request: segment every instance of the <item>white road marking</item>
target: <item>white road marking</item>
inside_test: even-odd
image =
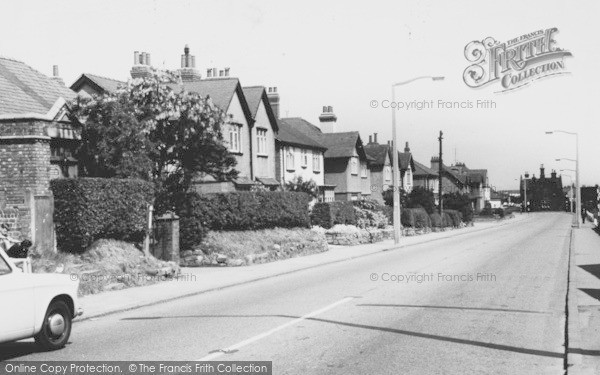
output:
[[[356,297],[347,297],[336,302],[298,318],[276,327],[270,330],[257,335],[214,353],[212,353],[196,361],[211,361],[229,352],[238,350],[243,347],[269,336],[277,332],[309,318],[314,317],[354,299]]]

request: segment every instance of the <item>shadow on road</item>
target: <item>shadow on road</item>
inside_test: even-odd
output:
[[[579,289],[591,297],[596,299],[599,300],[600,300],[600,289],[593,289],[579,288]]]
[[[599,278],[600,280],[600,264],[591,264],[587,265],[579,265],[579,267],[588,272],[597,278]]]
[[[550,312],[527,310],[510,309],[490,308],[469,307],[453,306],[445,306],[423,305],[416,305],[394,304],[359,304],[355,306],[374,307],[388,307],[411,308],[450,309],[462,310],[483,311],[488,311],[518,313],[541,314],[550,314]]]
[[[10,343],[6,343],[0,344],[0,361],[3,361],[27,355],[34,353],[41,352],[41,348],[33,342],[14,342]]]

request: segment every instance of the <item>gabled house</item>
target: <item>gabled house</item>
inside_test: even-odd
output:
[[[251,137],[253,141],[251,146],[253,173],[255,179],[264,185],[273,189],[279,186],[279,182],[276,178],[276,162],[277,156],[275,140],[279,127],[276,116],[270,104],[265,87],[261,86],[255,86],[251,87],[244,87],[243,92],[249,107],[254,124],[251,130]]]
[[[81,95],[85,95],[89,96],[100,95],[107,93],[115,93],[119,87],[127,86],[127,82],[117,80],[88,73],[83,73],[70,87],[71,89]]]
[[[393,186],[393,174],[390,144],[379,144],[377,141],[377,133],[369,136],[369,142],[364,147],[365,152],[372,160],[369,166],[371,177],[372,188],[371,191],[371,198],[383,203],[384,202],[383,193]]]
[[[414,161],[411,154],[408,142],[406,142],[404,152],[399,152],[398,155],[399,165],[400,169],[401,183],[402,188],[408,193],[410,193],[414,186],[414,177],[415,168]],[[390,149],[392,145],[390,140]]]
[[[474,210],[478,212],[484,208],[486,202],[490,201],[490,188],[486,169],[470,169],[463,163],[456,163],[450,166],[442,165],[442,194],[457,192],[469,194],[470,199]],[[431,168],[435,171],[439,171],[439,157],[432,157],[431,162]]]
[[[54,67],[54,77],[49,77],[39,72],[22,62],[6,58],[0,58],[0,214],[7,208],[17,212],[12,218],[0,217],[9,227],[11,231],[31,240],[35,244],[41,241],[52,249],[53,243],[53,234],[52,229],[45,232],[40,230],[46,223],[52,223],[52,219],[39,214],[51,209],[46,202],[43,212],[37,203],[43,198],[50,203],[49,183],[51,179],[66,177],[77,177],[77,161],[73,155],[80,138],[79,128],[69,120],[66,102],[75,98],[76,94],[65,86],[58,74],[58,67]]]

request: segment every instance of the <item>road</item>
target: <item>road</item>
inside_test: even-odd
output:
[[[31,341],[0,345],[0,359],[33,360],[270,360],[276,374],[517,374],[563,374],[568,256],[572,216],[562,213],[531,214],[526,219],[490,229],[329,265],[96,319],[75,323],[70,344],[61,351],[40,353]]]

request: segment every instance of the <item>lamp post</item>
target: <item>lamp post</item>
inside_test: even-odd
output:
[[[579,172],[580,171],[579,166],[579,148],[578,133],[574,132],[570,132],[561,130],[555,130],[551,131],[547,131],[546,134],[561,133],[570,135],[574,135],[576,140],[576,160],[568,159],[564,159],[567,160],[574,161],[576,164],[576,206],[577,224],[577,228],[581,228],[581,196]],[[562,159],[557,159],[558,161]]]
[[[527,191],[527,179],[529,176],[528,172],[525,172],[524,177],[524,207],[525,213],[528,213],[528,208]]]
[[[394,237],[394,243],[399,245],[400,237],[400,170],[398,154],[398,147],[396,123],[396,114],[397,108],[394,106],[390,106],[392,111],[392,134],[393,142],[392,140],[393,176],[393,215]],[[392,103],[396,103],[395,92],[396,87],[408,84],[417,80],[424,79],[430,79],[434,81],[440,81],[444,79],[444,77],[438,76],[439,77],[429,76],[420,76],[409,80],[396,83],[391,85],[392,97]]]

